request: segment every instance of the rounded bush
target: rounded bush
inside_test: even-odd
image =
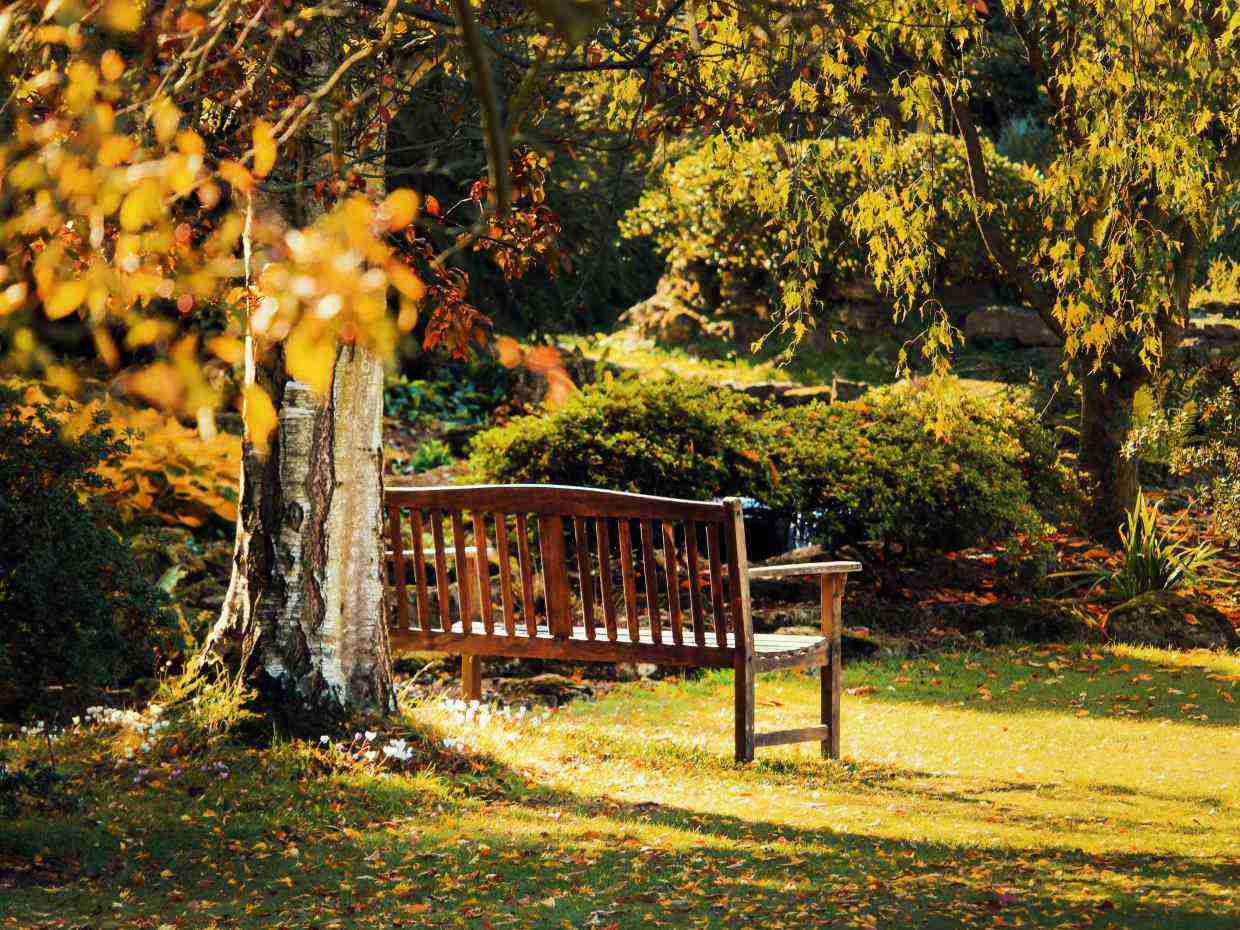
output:
[[[91,697],[93,689],[125,684],[154,672],[162,650],[170,651],[178,634],[164,594],[142,574],[129,547],[110,526],[116,515],[95,501],[104,484],[95,469],[115,463],[127,448],[99,418],[70,438],[62,432],[62,412],[39,402],[28,403],[16,390],[0,385],[0,540],[0,657],[0,718],[47,712]]]
[[[482,481],[569,484],[701,499],[740,494],[809,519],[815,537],[828,546],[872,541],[912,548],[952,550],[1003,537],[1038,524],[1037,501],[1063,477],[1050,436],[1027,409],[1009,400],[989,406],[979,401],[963,401],[941,436],[931,428],[935,411],[929,398],[918,390],[877,390],[859,402],[781,409],[702,381],[663,378],[606,382],[587,388],[555,412],[514,420],[475,438],[471,463],[475,478]]]
[[[768,480],[761,435],[755,424],[765,412],[761,404],[739,392],[717,389],[700,380],[655,378],[643,380],[608,380],[573,395],[563,406],[544,414],[522,417],[477,435],[472,443],[471,468],[481,479],[497,483],[539,483],[577,485],[696,499],[738,494],[762,496]]]
[[[1000,410],[987,410],[980,402],[964,401],[953,409],[936,431],[934,398],[917,389],[895,388],[873,391],[856,402],[795,408],[771,421],[779,475],[773,497],[777,503],[805,515],[817,540],[829,545],[870,541],[912,549],[952,551],[1034,529],[1040,522],[1033,488],[1049,481],[1041,457],[1045,435],[1026,425],[1038,445],[1032,454],[1023,444],[1017,430],[1005,422]]]

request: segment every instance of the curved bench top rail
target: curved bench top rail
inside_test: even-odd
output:
[[[493,512],[571,515],[585,517],[624,517],[642,519],[667,519],[719,523],[724,522],[727,507],[724,503],[686,500],[573,486],[518,484],[514,485],[480,485],[417,487],[404,487],[389,485],[385,488],[385,501],[390,506],[443,510],[475,510]]]

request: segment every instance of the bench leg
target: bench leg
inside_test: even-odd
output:
[[[735,709],[735,758],[737,762],[752,762],[755,756],[754,693],[755,674],[751,657],[742,654],[743,650],[738,650],[734,673]]]
[[[824,575],[820,579],[822,633],[829,639],[827,664],[820,668],[820,700],[821,722],[828,730],[828,737],[821,742],[822,757],[828,759],[840,759],[840,723],[842,654],[840,609],[842,597],[842,583],[838,576]]]
[[[481,662],[480,657],[473,655],[461,655],[461,679],[462,699],[466,701],[481,699]]]

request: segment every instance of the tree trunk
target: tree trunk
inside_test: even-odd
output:
[[[1132,425],[1134,397],[1146,381],[1145,371],[1138,365],[1124,366],[1124,373],[1081,370],[1081,389],[1079,460],[1092,482],[1088,512],[1086,516],[1086,529],[1099,540],[1113,541],[1118,538],[1119,529],[1136,500],[1139,485],[1136,460],[1125,455],[1123,449]]]
[[[246,379],[265,388],[277,410],[278,426],[269,455],[264,459],[245,443],[232,580],[208,648],[225,659],[226,667],[259,693],[266,712],[289,731],[356,713],[388,713],[395,708],[384,599],[382,439],[383,373],[380,360],[361,346],[345,345],[338,349],[330,392],[324,398],[287,376],[279,346],[259,355],[253,339],[246,339]],[[320,171],[326,160],[308,139],[289,167],[301,197],[289,196],[282,208],[302,225],[313,221],[321,203],[304,188],[306,177]],[[339,49],[326,31],[301,44],[307,59],[297,64],[315,88],[326,82],[338,64]],[[311,137],[327,144],[335,157],[342,146],[335,108],[324,105],[313,122]],[[382,181],[372,185],[371,194],[381,194]]]
[[[247,375],[269,391],[278,412],[278,427],[268,456],[259,456],[248,441],[245,446],[232,580],[208,648],[225,661],[226,667],[259,693],[264,709],[287,729],[360,711],[388,713],[394,706],[383,597],[381,414],[383,389],[382,370],[378,360],[361,348],[346,345],[339,350],[329,397],[317,399],[306,385],[286,378],[278,348],[260,365],[252,341],[247,346]]]

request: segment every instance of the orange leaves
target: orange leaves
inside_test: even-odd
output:
[[[285,362],[290,375],[308,385],[320,396],[325,395],[331,386],[336,354],[336,345],[333,339],[324,337],[321,331],[322,327],[315,327],[302,322],[285,342]]]
[[[103,8],[103,20],[109,28],[118,32],[132,33],[140,28],[142,20],[142,8],[138,0],[107,0]]]
[[[114,50],[108,49],[100,58],[100,69],[104,78],[109,81],[118,81],[124,73],[125,65],[123,58]]]
[[[409,189],[402,188],[392,192],[383,202],[380,209],[381,218],[385,221],[388,230],[394,232],[403,229],[411,224],[418,215],[421,205],[421,199],[418,193]]]
[[[79,280],[63,282],[56,285],[45,305],[45,312],[49,318],[55,320],[60,319],[74,312],[86,298],[87,290],[86,284]]]

